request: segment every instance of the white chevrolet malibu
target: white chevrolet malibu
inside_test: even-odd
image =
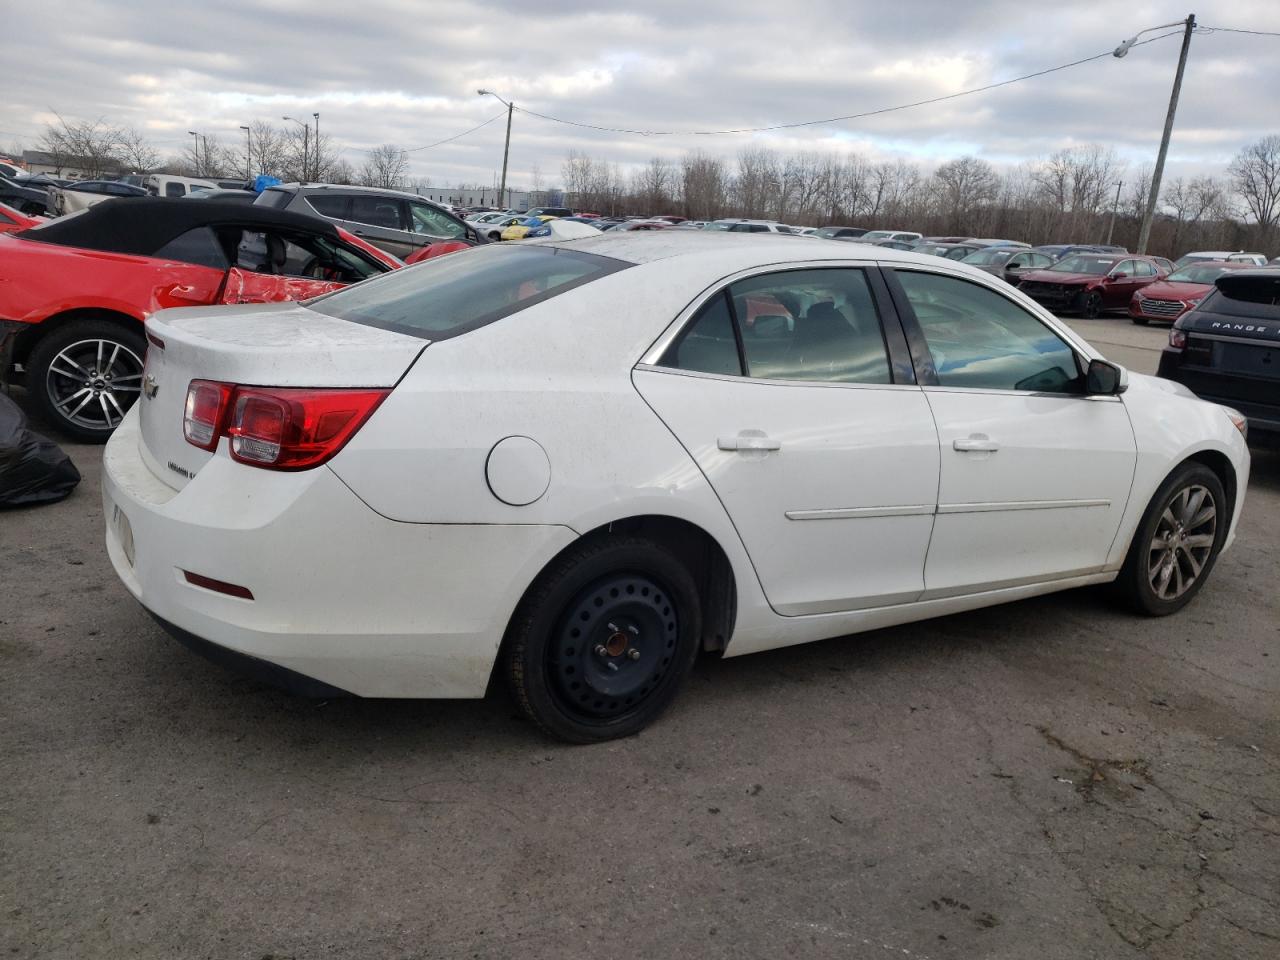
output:
[[[1108,580],[1141,613],[1173,613],[1195,596],[1234,534],[1250,469],[1241,416],[1168,382],[1126,373],[1002,280],[950,260],[836,242],[666,231],[608,234],[576,241],[480,246],[304,303],[168,310],[150,319],[143,395],[106,446],[104,484],[108,553],[124,585],[173,636],[215,658],[312,694],[378,697],[481,697],[496,670],[505,676],[525,712],[551,735],[577,742],[602,740],[639,731],[672,700],[700,650],[732,656],[943,615]]]

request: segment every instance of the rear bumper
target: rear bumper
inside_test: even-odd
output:
[[[326,467],[295,473],[279,473],[236,464],[221,449],[180,492],[163,484],[142,460],[136,405],[104,449],[103,490],[107,550],[118,576],[138,601],[175,637],[215,659],[284,686],[326,696],[341,692],[370,697],[483,697],[505,627],[524,590],[551,557],[576,538],[569,528],[543,525],[419,524],[391,521],[374,512]],[[188,583],[183,571],[249,588],[253,599],[244,599]]]

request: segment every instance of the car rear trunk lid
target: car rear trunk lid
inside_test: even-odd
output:
[[[140,403],[141,454],[154,474],[173,489],[182,489],[214,454],[185,440],[183,424],[187,392],[192,379],[265,387],[393,387],[429,343],[423,339],[326,316],[294,302],[238,308],[188,308],[160,311],[147,321],[148,347]]]

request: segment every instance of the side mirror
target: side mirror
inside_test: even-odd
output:
[[[1126,279],[1128,275],[1124,272],[1117,272],[1109,275],[1107,279],[1112,280],[1121,280]]]
[[[1088,395],[1110,396],[1122,394],[1127,389],[1128,383],[1127,374],[1123,367],[1101,359],[1092,359],[1089,364],[1086,375],[1086,391]]]

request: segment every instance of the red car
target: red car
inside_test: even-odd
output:
[[[1207,294],[1213,290],[1217,278],[1232,270],[1255,268],[1251,262],[1218,262],[1189,263],[1171,273],[1164,279],[1145,287],[1134,294],[1129,305],[1129,315],[1134,324],[1145,325],[1152,321],[1172,322],[1192,308]]]
[[[1074,312],[1088,318],[1095,318],[1107,310],[1125,310],[1136,291],[1166,276],[1172,264],[1160,258],[1127,254],[1091,253],[1078,253],[1066,257],[1046,269],[1023,272],[1018,289],[1055,312]]]
[[[0,233],[9,233],[27,229],[40,224],[41,220],[24,214],[15,209],[0,202]]]
[[[106,201],[83,212],[47,222],[21,232],[0,235],[0,382],[10,375],[25,384],[33,406],[56,427],[78,440],[104,442],[143,389],[144,319],[161,308],[306,299],[403,266],[401,262],[325,220],[254,205],[214,201],[138,198]]]

